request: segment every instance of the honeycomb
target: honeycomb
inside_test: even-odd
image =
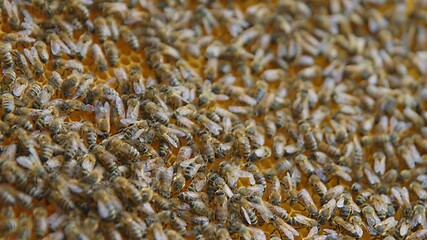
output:
[[[32,0],[0,0],[1,17],[0,28],[1,97],[0,218],[0,239],[426,239],[427,151],[425,69],[426,1],[342,0],[318,1],[311,0],[245,1],[174,1]],[[107,55],[106,41],[118,50],[117,64],[113,65]],[[45,63],[36,47],[45,42],[49,58]],[[81,56],[85,39],[90,42],[86,53]]]

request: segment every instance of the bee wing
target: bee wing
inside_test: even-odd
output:
[[[290,240],[294,240],[294,236],[299,236],[298,232],[291,226],[289,225],[285,222],[284,222],[277,227],[287,236],[285,237],[289,238]]]
[[[310,222],[307,221],[306,217],[300,214],[295,214],[294,219],[298,222],[309,227],[311,226]]]
[[[98,213],[102,220],[103,219],[104,219],[108,217],[109,215],[108,210],[105,203],[102,201],[98,201],[97,204]]]
[[[59,54],[61,50],[61,46],[57,41],[51,40],[50,42],[51,48],[51,50],[52,54],[56,55],[60,55]]]
[[[318,227],[312,227],[306,237],[307,239],[314,238],[318,233]]]
[[[408,189],[406,187],[402,187],[404,188],[401,188],[400,192],[402,197],[402,200],[406,201],[405,200],[409,201],[410,200],[409,195]]]
[[[181,124],[186,127],[191,129],[195,124],[194,122],[193,122],[189,119],[188,118],[181,115],[180,114],[176,114],[176,118],[180,124]]]
[[[34,59],[32,55],[32,53],[29,49],[25,48],[24,51],[25,56],[26,56],[31,64],[32,65],[34,65],[35,60]]]
[[[176,143],[172,137],[170,137],[168,133],[163,133],[162,135],[165,140],[171,145],[176,148],[178,148],[178,143]]]
[[[345,207],[344,206],[344,200],[346,200],[342,197],[343,198],[340,198],[337,202],[336,206],[339,208]]]
[[[214,122],[208,119],[206,123],[204,124],[205,126],[213,135],[218,136],[222,130],[223,130],[221,126]]]
[[[20,156],[16,158],[16,162],[21,166],[28,169],[32,169],[34,167],[34,163],[30,157],[26,156]]]
[[[242,205],[241,210],[243,214],[244,218],[249,225],[252,225],[252,223],[250,219],[249,215],[243,206]]]
[[[234,195],[232,191],[228,185],[226,183],[225,185],[224,183],[223,190],[229,198],[233,197]]]
[[[122,98],[118,97],[116,97],[115,100],[115,104],[117,111],[120,117],[121,116],[125,116],[125,108]]]

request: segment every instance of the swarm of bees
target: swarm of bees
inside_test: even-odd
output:
[[[427,81],[427,56],[426,1],[346,0],[284,0],[255,3],[232,1],[167,1],[133,0],[115,1],[89,0],[0,0],[1,23],[0,42],[0,102],[0,239],[198,239],[357,239],[361,238],[398,239],[427,239],[427,110]]]

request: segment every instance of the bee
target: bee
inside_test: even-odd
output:
[[[377,232],[378,233],[383,236],[384,235],[389,231],[392,229],[394,229],[398,223],[395,219],[394,217],[390,217],[375,225],[374,228]]]
[[[92,148],[92,152],[96,157],[96,158],[103,167],[110,173],[114,173],[117,169],[118,168],[117,165],[118,160],[117,159],[113,154],[106,150],[105,149],[105,148],[100,145],[96,145],[96,146]]]
[[[126,196],[130,201],[136,205],[141,204],[142,202],[142,198],[141,194],[138,189],[125,178],[123,177],[118,177],[114,179],[113,186],[117,189],[119,194],[122,194]]]
[[[318,147],[317,145],[317,141],[311,129],[311,128],[310,124],[304,121],[299,124],[299,131],[303,134],[304,138],[304,142],[308,150],[309,149],[312,151],[316,151]]]
[[[107,70],[107,62],[104,54],[102,51],[101,47],[97,44],[93,44],[91,48],[92,54],[94,61],[96,64],[96,69],[100,71],[102,73]]]
[[[199,124],[203,125],[214,137],[218,136],[223,129],[222,126],[209,119],[206,115],[202,114],[197,114],[195,118]]]
[[[35,208],[33,211],[34,221],[33,226],[34,224],[34,229],[36,236],[36,237],[40,238],[44,236],[47,232],[48,228],[47,216],[47,212],[45,208],[40,206],[40,207]]]
[[[32,131],[34,130],[34,126],[29,117],[25,116],[16,115],[12,113],[9,113],[3,116],[3,121],[4,121],[10,125],[16,125],[21,127],[28,131]]]
[[[80,61],[84,59],[86,56],[87,52],[88,52],[91,45],[92,45],[93,39],[92,41],[92,36],[86,33],[83,33],[79,38],[79,40],[76,46],[77,56]]]
[[[335,199],[330,199],[326,204],[325,203],[319,211],[318,216],[318,220],[320,224],[324,224],[326,222],[332,217],[337,206],[337,203]]]
[[[219,190],[215,192],[215,196],[214,200],[216,204],[215,203],[216,208],[215,213],[217,221],[223,226],[225,226],[226,223],[228,218],[228,199],[224,192],[220,190]]]
[[[146,232],[146,225],[144,224],[140,224],[131,213],[124,211],[121,215],[119,221],[124,227],[128,236],[132,239],[142,239]]]
[[[392,134],[385,134],[370,136],[366,136],[362,137],[361,142],[362,145],[365,146],[369,146],[374,144],[378,144],[393,143],[397,141],[398,137],[399,136],[395,133],[390,133]]]
[[[12,54],[12,45],[9,43],[2,42],[1,44],[0,42],[0,59],[4,67],[9,68],[13,66],[14,60]]]
[[[146,196],[146,198],[151,197],[151,198],[154,202],[155,205],[157,209],[166,211],[171,209],[173,205],[172,204],[169,200],[163,197],[158,194],[153,193],[151,189],[150,188],[146,188],[145,190],[145,194],[143,193],[142,192],[143,197]]]
[[[178,138],[171,130],[171,129],[157,122],[156,122],[154,126],[154,130],[155,129],[157,135],[161,137],[161,139],[165,140],[166,141],[171,145],[176,148],[178,147],[180,143]]]
[[[122,25],[119,29],[121,35],[125,41],[129,44],[132,49],[136,51],[137,50],[140,48],[140,44],[138,39],[134,33],[126,26]]]
[[[360,206],[366,203],[367,202],[369,197],[373,194],[373,190],[371,189],[367,189],[365,190],[364,190],[358,194],[355,200],[356,204],[358,204]]]
[[[314,172],[314,167],[311,163],[309,159],[305,155],[301,154],[300,154],[295,157],[295,161],[300,167],[307,176],[311,176]]]
[[[286,237],[290,239],[294,239],[294,236],[299,236],[299,235],[298,231],[294,230],[296,229],[294,228],[288,224],[282,219],[278,217],[273,217],[272,220],[272,224],[284,234],[285,234]]]
[[[197,172],[187,189],[188,191],[199,192],[202,190],[206,183],[207,179],[205,173],[199,172]]]
[[[285,192],[286,192],[288,196],[288,200],[290,200],[291,205],[294,204],[298,197],[298,191],[296,190],[296,186],[297,184],[293,175],[292,177],[291,175],[288,171],[283,179],[283,184],[285,188]]]
[[[63,210],[69,212],[67,211],[72,211],[76,209],[74,202],[73,202],[65,196],[59,191],[55,190],[54,190],[50,192],[47,197],[48,201],[53,203]]]
[[[373,227],[381,222],[381,221],[377,214],[376,213],[374,208],[370,205],[367,205],[362,208],[362,213],[365,218],[368,225],[369,226],[373,228]]]
[[[34,50],[35,48],[37,55],[38,53],[38,58],[40,59],[42,63],[46,63],[49,59],[49,55],[46,44],[42,41],[38,41],[34,43]]]
[[[106,148],[113,153],[114,153],[125,158],[131,158],[131,160],[135,159],[135,160],[139,158],[140,154],[138,150],[133,146],[127,143],[126,142],[116,138],[115,138],[108,141]]]
[[[232,202],[237,202],[241,205],[240,210],[242,213],[244,217],[244,218],[248,224],[254,226],[258,225],[258,218],[255,211],[254,207],[251,206],[246,199],[243,198],[239,195],[234,195],[231,199]]]
[[[298,76],[302,78],[304,80],[311,80],[320,76],[321,74],[321,70],[319,66],[312,66],[305,68],[301,70],[298,72]]]
[[[419,182],[415,182],[414,180],[409,186],[410,189],[417,195],[420,200],[424,200],[427,199],[427,192],[422,186]]]
[[[4,93],[1,97],[2,105],[2,109],[5,114],[10,113],[14,111],[15,107],[15,103],[14,96],[12,94],[8,93]]]
[[[309,193],[306,189],[302,189],[298,194],[298,199],[303,206],[307,209],[310,215],[310,217],[312,217],[316,218],[318,214],[318,210],[314,202]]]
[[[317,194],[321,197],[322,197],[326,194],[328,190],[326,186],[320,178],[315,174],[314,174],[309,177],[309,182],[311,186],[313,186]]]
[[[141,105],[144,109],[149,115],[149,116],[155,120],[156,120],[165,125],[169,123],[169,118],[167,114],[164,109],[160,107],[156,104],[153,102],[146,100],[142,102]]]
[[[69,71],[73,72],[76,71],[80,73],[82,73],[84,69],[82,63],[74,59],[67,60],[60,58],[62,59],[55,59],[53,63],[53,66],[55,70],[59,68],[60,69],[64,71]]]
[[[209,133],[205,132],[200,136],[201,140],[203,143],[202,147],[202,151],[206,158],[210,163],[214,162],[215,158],[215,151],[212,138]]]
[[[360,209],[353,200],[351,195],[349,193],[345,193],[343,194],[342,194],[337,202],[337,206],[340,210],[340,213],[341,217],[348,218],[352,213],[357,212],[355,213],[360,213],[361,210]]]
[[[262,160],[270,157],[271,155],[271,148],[264,146],[259,147],[261,148],[255,149],[249,154],[248,159],[249,161],[253,162]]]
[[[98,189],[100,190],[95,191],[93,195],[93,198],[97,204],[99,218],[104,219],[111,220],[116,218],[119,212],[120,207],[117,204],[115,197],[111,192],[107,192],[107,191],[103,189]]]
[[[110,37],[112,40],[116,42],[118,39],[120,34],[118,25],[114,17],[113,16],[109,16],[105,18],[107,19],[106,20],[108,25],[111,33]]]
[[[408,189],[405,187],[402,188],[398,187],[392,187],[391,190],[391,196],[394,197],[398,204],[400,208],[402,208],[404,216],[410,216],[412,212],[412,207],[410,201]]]
[[[262,173],[255,164],[249,162],[245,164],[245,168],[251,173],[253,174],[255,181],[255,183],[261,185],[263,188],[264,190],[267,186],[267,182],[263,174]]]
[[[6,185],[0,185],[0,198],[1,202],[2,202],[10,206],[11,206],[15,205],[17,201],[16,200],[15,195],[14,197],[15,193],[13,189]]]
[[[95,18],[93,22],[95,27],[95,31],[100,42],[103,43],[104,43],[111,34],[110,28],[109,27],[105,18],[99,16]]]
[[[33,73],[25,57],[25,55],[18,52],[15,52],[13,53],[17,55],[16,63],[19,68],[23,73],[26,77],[28,79],[32,81],[34,78]]]
[[[132,82],[133,86],[132,85],[135,94],[139,96],[144,95],[145,95],[146,89],[145,85],[145,81],[140,68],[137,66],[133,66],[130,71],[129,81]]]
[[[331,200],[331,199],[335,199],[343,193],[345,189],[344,188],[342,185],[338,185],[329,189],[327,193],[321,198],[321,203],[323,204]],[[356,202],[357,204],[357,200],[356,198]],[[365,202],[367,200],[366,198]]]
[[[335,216],[332,222],[340,228],[342,228],[348,232],[351,236],[360,238],[363,234],[363,230],[361,228],[357,228],[352,224],[346,221],[342,218],[338,216]]]
[[[110,66],[115,67],[117,64],[119,56],[119,52],[117,48],[115,43],[109,40],[105,42],[103,44],[106,54]]]
[[[272,181],[270,187],[270,193],[268,199],[271,204],[276,205],[280,205],[282,201],[281,191],[280,182],[278,178],[279,177],[274,176],[272,179]]]
[[[110,110],[111,112],[110,106],[108,102],[105,102],[103,105],[101,102],[97,102],[95,105],[95,110],[96,124],[98,129],[103,132],[104,135],[108,136],[108,135],[110,131],[110,115],[111,117]]]

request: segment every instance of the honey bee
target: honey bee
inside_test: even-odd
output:
[[[15,55],[17,55],[16,64],[18,66],[25,76],[25,77],[31,81],[31,80],[35,80],[34,79],[33,73],[25,57],[25,55],[18,52],[14,52]]]
[[[275,176],[271,181],[272,181],[270,187],[270,193],[268,199],[269,202],[274,205],[280,205],[282,201],[281,191],[280,182],[278,178],[278,177]]]
[[[318,147],[316,138],[314,136],[313,132],[312,132],[310,124],[304,121],[299,124],[299,131],[303,134],[304,138],[304,142],[308,150],[309,149],[312,151],[316,151]]]
[[[424,200],[427,199],[427,191],[421,186],[423,185],[418,182],[412,182],[409,186],[410,189],[417,195],[420,200]]]
[[[395,228],[398,223],[395,219],[394,217],[390,217],[375,225],[374,228],[380,235],[384,235],[387,234],[388,231]]]
[[[294,236],[299,236],[299,235],[298,231],[294,230],[296,229],[294,228],[288,224],[282,219],[278,217],[273,217],[272,224],[284,234],[285,234],[286,237],[290,239],[294,239]]]
[[[123,177],[118,177],[114,179],[114,181],[113,186],[117,189],[119,194],[125,195],[130,201],[136,205],[141,204],[143,199],[141,194],[137,188],[125,178]]]
[[[129,44],[132,49],[136,51],[137,50],[140,48],[140,44],[138,39],[131,30],[127,27],[123,25],[119,27],[119,30],[121,35],[125,41]]]
[[[0,188],[0,197],[1,201],[10,206],[11,206],[15,205],[17,201],[14,195],[15,195],[15,190],[6,185],[1,185]]]
[[[342,185],[338,185],[329,189],[325,195],[321,198],[321,203],[323,204],[330,201],[331,199],[335,199],[343,193],[345,189],[344,188]],[[358,202],[357,198],[356,200],[356,204]],[[365,199],[365,203],[367,200],[368,199]]]
[[[215,151],[213,146],[213,142],[212,138],[209,133],[205,132],[200,137],[204,144],[202,146],[202,151],[206,158],[210,163],[214,162],[215,158]]]
[[[338,227],[342,228],[348,232],[349,232],[351,236],[360,238],[363,234],[363,230],[361,228],[357,228],[352,224],[346,221],[343,218],[336,216],[333,219],[333,223],[337,225]]]
[[[298,199],[303,206],[309,211],[310,215],[310,217],[316,218],[318,214],[318,210],[314,202],[309,193],[306,189],[302,189],[298,194]]]
[[[9,43],[2,43],[4,42],[0,43],[0,59],[4,67],[5,67],[9,68],[13,66],[14,60],[12,54],[12,45]]]
[[[138,150],[134,147],[126,142],[116,138],[109,140],[106,147],[107,147],[107,149],[113,153],[117,154],[126,158],[137,159],[139,158],[140,154]]]
[[[36,236],[39,238],[43,237],[47,232],[48,228],[47,216],[47,212],[45,208],[40,206],[40,207],[35,208],[33,211],[34,219],[34,223],[33,223]]]
[[[119,52],[114,42],[107,40],[109,41],[104,42],[104,44],[103,44],[106,54],[108,61],[110,65],[111,66],[115,67],[117,64],[119,56]]]
[[[402,188],[398,187],[392,187],[391,190],[391,195],[397,202],[400,208],[402,208],[404,216],[408,216],[412,213],[412,209],[410,201],[408,189],[405,187]]]
[[[369,146],[374,144],[378,144],[393,143],[397,141],[398,137],[399,136],[395,133],[390,133],[392,134],[386,134],[370,136],[366,136],[362,137],[361,142],[363,146]]]
[[[82,63],[74,59],[67,60],[60,58],[62,59],[55,59],[53,63],[53,66],[55,70],[59,68],[60,69],[64,71],[72,71],[70,72],[76,71],[80,73],[83,72],[84,69]]]
[[[314,188],[317,194],[321,197],[322,197],[326,194],[328,190],[326,186],[319,177],[315,174],[314,174],[309,177],[309,182]]]
[[[16,115],[12,113],[9,113],[3,116],[3,120],[10,125],[16,125],[21,127],[28,131],[32,131],[34,130],[34,126],[29,117],[24,116]]]
[[[146,100],[142,102],[141,105],[149,115],[152,118],[158,121],[163,124],[168,124],[169,122],[169,118],[167,114],[164,109],[160,107],[156,104],[153,102]]]
[[[103,43],[104,43],[111,34],[111,32],[106,20],[104,17],[98,16],[100,17],[96,17],[93,22],[95,27],[95,31],[100,42]]]
[[[343,193],[337,202],[337,206],[340,210],[340,215],[345,218],[348,218],[352,213],[357,212],[355,213],[360,213],[361,210],[360,209],[353,200],[351,195],[348,193]]]
[[[97,102],[95,105],[95,110],[96,124],[99,130],[103,132],[104,135],[108,135],[110,131],[110,106],[108,102],[105,102],[103,105],[101,102]]]
[[[109,173],[114,174],[117,172],[117,163],[118,161],[116,157],[111,153],[101,146],[99,144],[92,149],[92,153],[95,154],[96,158],[100,163]]]
[[[252,162],[259,161],[270,157],[271,155],[271,148],[264,146],[259,147],[261,148],[255,149],[249,154],[248,159],[249,160]]]
[[[46,44],[42,41],[38,41],[34,43],[34,47],[37,53],[40,60],[44,63],[46,63],[49,59],[49,55]]]
[[[15,103],[14,96],[12,94],[8,93],[4,93],[1,97],[2,103],[2,109],[5,114],[10,113],[14,111],[15,107]]]
[[[83,60],[86,56],[87,52],[88,52],[91,45],[92,45],[93,39],[92,41],[92,36],[86,33],[83,33],[79,38],[79,40],[76,46],[77,56],[79,60]]]
[[[57,205],[57,206],[65,211],[72,211],[76,209],[74,202],[73,202],[67,197],[63,195],[60,191],[54,190],[50,192],[47,197],[48,201],[53,203]]]
[[[116,218],[121,208],[121,206],[119,206],[119,202],[115,198],[114,193],[112,196],[112,193],[107,191],[103,189],[98,189],[100,190],[95,191],[93,195],[93,198],[97,204],[98,212],[99,217],[102,219],[108,219],[106,220],[114,219]]]
[[[314,167],[310,161],[307,157],[308,156],[302,155],[304,154],[300,154],[296,156],[295,160],[296,162],[307,176],[311,176],[314,172]]]
[[[96,69],[100,71],[102,73],[107,70],[107,61],[103,52],[102,51],[101,47],[97,44],[93,44],[91,48],[92,54],[94,61],[96,64]]]

